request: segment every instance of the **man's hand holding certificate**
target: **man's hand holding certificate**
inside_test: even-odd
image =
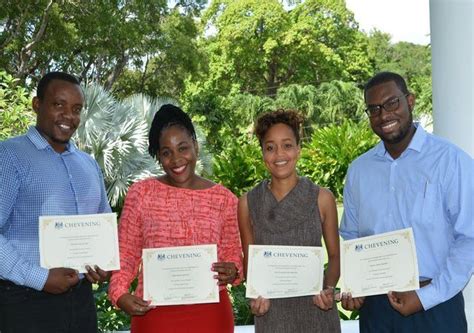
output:
[[[75,269],[82,273],[88,273],[86,266],[99,266],[103,271],[108,271],[120,269],[120,264],[117,231],[117,218],[115,213],[107,214],[80,215],[58,216],[41,216],[39,219],[39,236],[40,260],[41,266],[47,268],[66,267]]]
[[[400,230],[341,242],[341,274],[342,292],[347,292],[351,293],[352,297],[358,297],[382,294],[386,294],[390,291],[406,291],[419,289],[419,277],[416,250],[412,228]]]
[[[302,296],[319,294],[323,286],[323,250],[319,247],[287,246],[253,245],[249,245],[249,252],[246,297],[251,298],[256,298],[259,296],[266,298],[281,298]]]

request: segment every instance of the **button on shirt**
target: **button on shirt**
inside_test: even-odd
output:
[[[412,227],[414,233],[419,267],[420,279],[433,279],[429,285],[416,291],[425,311],[451,298],[463,289],[471,277],[474,265],[474,226],[473,222],[474,190],[474,160],[456,146],[441,138],[427,133],[419,124],[414,136],[407,149],[395,161],[387,151],[382,142],[354,161],[349,168],[344,189],[344,212],[340,228],[341,236],[345,239],[352,239]]]
[[[26,135],[16,137],[0,143],[0,279],[11,281],[16,284],[42,290],[48,276],[48,269],[40,267],[38,232],[38,216],[92,214],[110,212],[102,175],[97,163],[87,154],[80,151],[70,142],[63,153],[57,153],[35,127],[31,127]]]

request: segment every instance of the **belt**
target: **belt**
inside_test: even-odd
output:
[[[420,288],[424,287],[431,283],[432,279],[428,279],[428,280],[419,281]]]

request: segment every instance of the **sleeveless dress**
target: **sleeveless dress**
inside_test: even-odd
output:
[[[253,227],[255,244],[272,245],[321,246],[321,237],[322,233],[321,222],[317,201],[320,188],[307,178],[301,176],[297,184],[279,203],[269,188],[269,181],[265,180],[249,192],[247,196],[250,215]],[[290,298],[270,299],[270,310],[264,315],[260,317],[255,316],[255,333],[289,333],[295,332],[299,333],[312,332],[341,332],[340,324],[336,305],[332,310],[324,311],[313,305],[312,296]]]

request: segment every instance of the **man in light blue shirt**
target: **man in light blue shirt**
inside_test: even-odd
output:
[[[91,289],[91,283],[106,280],[109,274],[97,267],[89,268],[85,278],[74,270],[69,268],[48,269],[40,267],[38,231],[38,217],[46,215],[72,215],[110,212],[101,172],[96,162],[88,155],[78,150],[70,139],[80,123],[80,116],[84,101],[83,93],[76,78],[66,73],[53,72],[44,76],[39,83],[36,96],[33,100],[33,108],[37,116],[36,126],[30,128],[26,134],[0,143],[0,333],[17,332],[25,333],[34,332],[97,332],[95,304]]]
[[[474,183],[473,179],[474,165],[472,158],[456,146],[441,138],[427,133],[420,125],[413,122],[412,113],[416,99],[408,90],[402,77],[395,73],[383,72],[373,77],[366,85],[364,94],[371,128],[383,141],[355,160],[349,168],[344,189],[344,212],[339,233],[346,240],[412,227],[414,232],[420,276],[420,290],[404,292],[392,292],[388,294],[363,298],[352,298],[350,294],[343,294],[342,304],[345,309],[360,309],[360,332],[467,332],[462,291],[470,279],[474,264],[474,232],[473,217]]]

